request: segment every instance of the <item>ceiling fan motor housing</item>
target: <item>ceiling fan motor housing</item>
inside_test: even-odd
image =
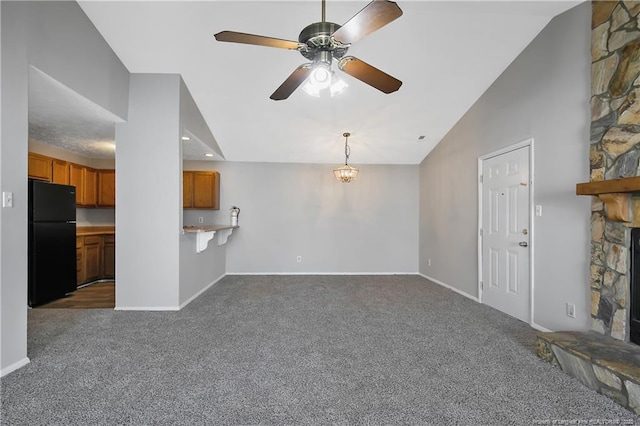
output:
[[[319,52],[331,52],[331,56],[338,59],[344,56],[348,49],[349,45],[342,44],[330,36],[342,26],[335,23],[329,22],[318,22],[309,25],[302,30],[299,36],[299,42],[305,44],[306,48],[300,49],[300,53],[306,58],[311,60],[315,60]]]

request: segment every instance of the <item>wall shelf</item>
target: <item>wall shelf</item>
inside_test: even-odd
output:
[[[183,233],[194,233],[196,236],[196,252],[200,253],[208,247],[208,243],[213,239],[216,233],[218,234],[218,241],[217,245],[220,246],[225,245],[233,230],[239,228],[239,226],[221,225],[215,225],[211,226],[183,226]]]

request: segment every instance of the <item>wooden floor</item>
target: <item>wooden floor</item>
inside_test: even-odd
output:
[[[39,306],[34,309],[65,309],[113,309],[115,306],[115,282],[99,282],[79,289],[63,298]]]

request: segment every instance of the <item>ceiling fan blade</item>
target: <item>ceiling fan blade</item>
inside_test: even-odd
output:
[[[300,66],[290,75],[270,97],[270,99],[275,100],[283,100],[288,98],[302,83],[308,76],[312,70],[312,64],[307,63]]]
[[[300,46],[302,44],[294,41],[280,39],[269,37],[243,33],[231,31],[223,31],[214,35],[217,41],[238,43],[271,47],[294,50],[297,50]]]
[[[387,94],[397,91],[403,83],[401,81],[370,65],[352,56],[348,56],[341,59],[338,64],[339,68],[346,73],[367,84]]]
[[[335,39],[344,44],[351,44],[363,38],[367,35],[377,30],[393,21],[402,15],[403,12],[395,2],[384,0],[374,0],[366,6],[332,34]]]

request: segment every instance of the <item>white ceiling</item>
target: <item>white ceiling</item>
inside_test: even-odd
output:
[[[308,61],[296,51],[218,42],[212,36],[223,29],[294,40],[306,25],[321,20],[321,1],[83,1],[79,4],[131,73],[180,73],[227,160],[275,162],[338,163],[343,160],[344,140],[341,133],[350,131],[351,163],[418,164],[492,83],[554,16],[576,5],[581,1],[398,1],[404,16],[353,45],[348,53],[404,81],[399,91],[387,96],[339,71],[350,86],[345,92],[333,98],[312,98],[299,88],[288,100],[274,101],[268,97],[297,66]],[[367,1],[329,1],[327,5],[327,20],[342,24],[366,5]]]

